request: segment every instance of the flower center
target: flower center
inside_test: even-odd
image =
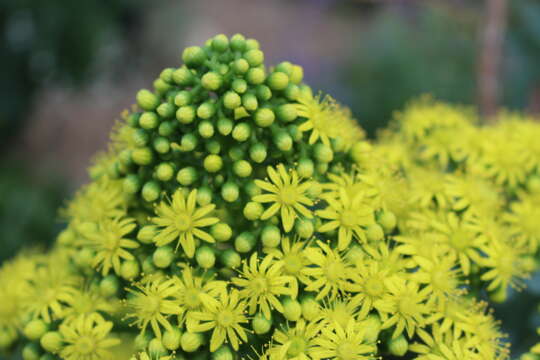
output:
[[[291,274],[295,274],[299,273],[303,266],[301,259],[301,257],[297,254],[288,254],[284,259],[284,268],[286,273]]]
[[[341,224],[345,227],[350,228],[358,224],[358,215],[355,211],[351,210],[345,210],[341,215]]]
[[[219,314],[217,318],[217,323],[223,327],[230,327],[234,322],[234,314],[229,310],[224,310],[219,313]]]
[[[350,341],[342,341],[338,346],[336,350],[337,358],[341,360],[353,360],[357,358],[357,353],[356,355],[355,348],[356,348],[355,344]]]
[[[252,281],[252,288],[254,292],[258,294],[267,292],[268,288],[268,280],[264,277],[260,276],[255,278]]]
[[[295,187],[291,186],[284,186],[280,191],[280,199],[282,204],[291,206],[297,202],[297,197],[298,193]]]
[[[159,312],[161,305],[161,300],[159,297],[155,296],[149,296],[148,298],[147,296],[147,301],[146,312],[150,314],[154,314]]]
[[[451,246],[455,248],[456,250],[460,251],[464,250],[469,247],[469,238],[470,234],[462,230],[458,230],[450,236],[450,240]]]
[[[407,297],[403,297],[399,302],[398,307],[400,313],[404,315],[411,315],[415,313],[415,304],[411,299]]]
[[[306,346],[307,345],[304,339],[300,337],[296,336],[296,337],[292,338],[290,342],[290,345],[287,351],[287,355],[291,357],[295,357],[305,352]]]
[[[384,286],[383,282],[379,279],[375,278],[370,278],[366,281],[365,285],[365,289],[366,293],[372,297],[377,297],[381,296],[384,292]]]
[[[184,296],[184,300],[186,307],[190,308],[191,309],[196,309],[200,307],[201,303],[199,295],[199,290],[194,288],[192,288],[186,290]]]
[[[186,214],[178,214],[177,217],[176,222],[176,226],[179,231],[186,231],[190,229],[192,225],[192,217]]]
[[[94,339],[93,339],[89,337],[82,337],[77,341],[76,346],[76,350],[79,355],[88,355],[94,353],[96,348],[95,344]]]
[[[336,261],[334,261],[326,265],[326,276],[330,282],[338,282],[341,278],[344,272],[344,269],[341,263]]]

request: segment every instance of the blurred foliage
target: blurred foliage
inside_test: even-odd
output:
[[[8,139],[21,129],[32,105],[37,90],[46,83],[61,82],[69,86],[81,85],[92,73],[92,66],[97,57],[99,51],[108,41],[112,35],[119,32],[133,21],[137,2],[125,0],[74,1],[70,0],[51,0],[45,1],[23,0],[3,0],[0,6],[0,52],[2,56],[0,60],[0,85],[1,93],[10,95],[0,97],[0,144],[6,145]]]
[[[0,182],[0,229],[0,264],[11,255],[19,251],[22,247],[41,246],[46,246],[52,242],[60,228],[60,224],[58,220],[58,210],[67,195],[61,180],[48,175],[46,179],[35,179],[18,165],[11,163],[3,163],[1,167],[10,171],[1,171]]]
[[[430,5],[423,4],[412,11],[405,12],[383,6],[366,25],[365,31],[360,34],[355,49],[343,68],[342,79],[348,90],[349,100],[354,112],[371,135],[391,118],[392,112],[403,107],[408,100],[423,93],[430,93],[440,100],[461,103],[475,103],[476,89],[476,61],[481,10],[476,3],[452,7],[445,2],[438,1]],[[540,92],[540,69],[537,65],[540,61],[540,2],[533,0],[510,2],[506,45],[502,73],[502,106],[524,110],[529,104],[534,91]]]

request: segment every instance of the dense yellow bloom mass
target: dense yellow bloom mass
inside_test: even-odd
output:
[[[386,359],[451,360],[508,360],[508,342],[487,300],[503,303],[509,287],[521,288],[537,266],[540,236],[540,124],[527,116],[501,112],[497,123],[481,126],[473,109],[441,103],[427,96],[410,103],[374,141],[367,140],[348,110],[329,97],[317,95],[303,81],[302,67],[286,61],[267,68],[258,41],[237,36],[216,35],[202,46],[184,49],[181,65],[165,69],[154,82],[152,91],[144,89],[136,94],[136,105],[124,112],[112,131],[110,148],[95,157],[89,170],[90,180],[63,210],[67,225],[49,251],[27,250],[0,267],[0,354],[22,348],[23,359],[120,360],[250,359],[255,360],[363,360]],[[539,345],[530,351],[539,354]]]

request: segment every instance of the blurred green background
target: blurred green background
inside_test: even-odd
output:
[[[87,178],[85,170],[93,153],[104,148],[108,140],[108,132],[119,113],[133,103],[136,89],[148,87],[163,67],[178,65],[183,47],[200,43],[218,33],[232,34],[239,32],[259,40],[270,64],[286,59],[304,66],[306,81],[350,106],[360,123],[372,137],[409,99],[429,92],[438,98],[458,103],[477,104],[477,79],[483,17],[488,1],[449,0],[445,1],[278,0],[176,1],[99,0],[87,1],[57,0],[3,0],[0,6],[0,90],[0,263],[26,245],[48,246],[62,225],[58,221],[57,210]],[[536,0],[509,0],[499,76],[500,106],[536,113],[540,108],[540,2]],[[496,309],[510,335],[515,355],[535,341],[533,328],[539,323],[533,311],[540,298],[540,281],[532,281],[527,292],[512,295],[509,304]]]

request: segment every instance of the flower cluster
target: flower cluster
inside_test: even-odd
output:
[[[328,97],[316,95],[302,81],[302,68],[286,61],[267,69],[257,40],[217,35],[203,46],[184,49],[182,67],[165,69],[154,83],[154,91],[140,90],[133,110],[125,112],[113,130],[109,150],[97,157],[89,172],[91,180],[62,212],[68,223],[50,253],[26,252],[0,268],[0,348],[7,352],[21,347],[24,360],[188,359],[357,360],[404,357],[423,360],[508,359],[508,345],[488,305],[488,301],[504,301],[509,286],[519,287],[536,266],[534,258],[540,246],[540,227],[536,220],[540,211],[540,125],[515,114],[503,114],[497,125],[479,127],[474,112],[424,98],[408,106],[376,143],[369,143],[348,110]]]

